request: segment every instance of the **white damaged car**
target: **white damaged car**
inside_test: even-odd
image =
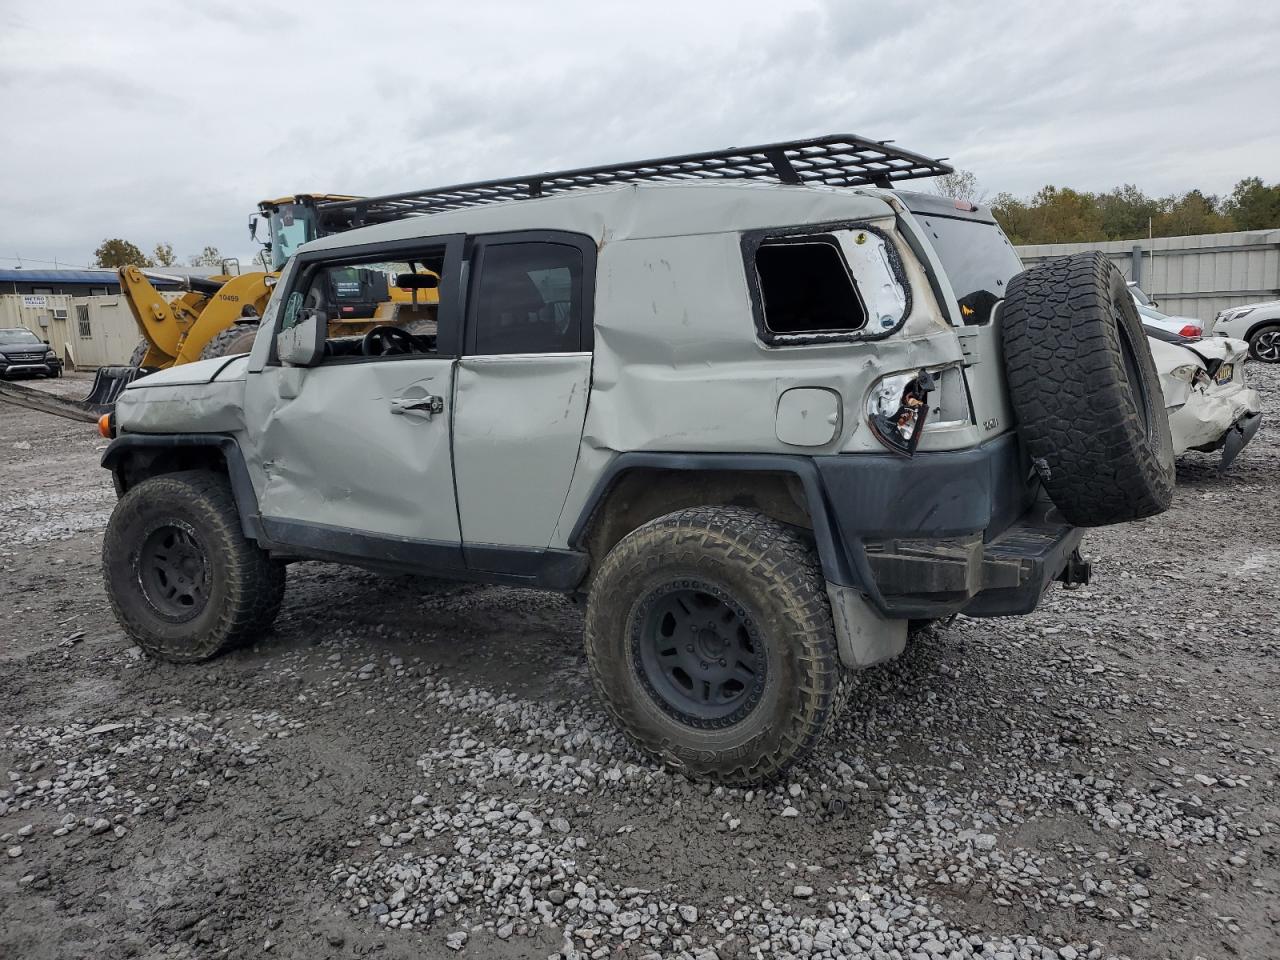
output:
[[[1188,339],[1144,324],[1164,395],[1176,456],[1191,450],[1206,452],[1223,451],[1220,466],[1224,471],[1255,435],[1261,423],[1259,392],[1245,384],[1243,372],[1250,345],[1244,341],[1227,337]]]

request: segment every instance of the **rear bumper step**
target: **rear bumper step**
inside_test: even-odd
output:
[[[980,533],[945,539],[897,539],[866,542],[866,558],[887,614],[894,617],[935,618],[961,612],[971,616],[1021,615],[1033,611],[1050,583],[1060,579],[1072,586],[1087,583],[1091,568],[1077,553],[1085,532],[1062,521],[1050,510],[1036,509],[1023,516],[990,542],[984,543]]]

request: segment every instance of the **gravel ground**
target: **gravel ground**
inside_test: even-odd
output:
[[[177,668],[142,659],[110,618],[97,566],[103,525],[115,499],[91,427],[0,404],[0,851],[0,957],[131,957],[578,957],[1203,958],[1280,956],[1280,797],[1276,791],[1280,432],[1280,368],[1249,367],[1272,418],[1226,477],[1208,455],[1182,459],[1175,508],[1153,521],[1089,533],[1095,585],[1069,593],[1055,587],[1034,617],[1006,620],[964,620],[915,642],[899,661],[864,672],[832,737],[782,785],[758,791],[710,789],[652,767],[612,730],[590,688],[574,606],[535,592],[386,577],[319,564],[295,564],[276,632],[261,644],[202,667]]]

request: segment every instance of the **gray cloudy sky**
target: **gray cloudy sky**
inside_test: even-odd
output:
[[[297,192],[381,193],[466,180],[832,132],[891,139],[973,170],[988,192],[1028,193],[1048,182],[1093,190],[1132,181],[1153,194],[1198,187],[1221,194],[1246,175],[1280,180],[1280,3],[1158,0],[1053,3],[844,0],[671,2],[436,2],[162,3],[5,0],[0,5],[0,266],[14,266],[13,255],[85,265],[102,238],[121,235],[146,250],[168,240],[184,258],[210,242],[227,254],[252,255],[244,222],[258,199]]]

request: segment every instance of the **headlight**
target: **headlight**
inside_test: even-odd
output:
[[[929,410],[928,395],[936,386],[936,381],[929,371],[922,369],[916,373],[897,374],[883,378],[873,386],[866,403],[866,414],[874,435],[887,447],[897,453],[911,457],[917,448]]]
[[[1224,322],[1229,322],[1243,317],[1252,312],[1256,307],[1248,306],[1250,307],[1237,308],[1226,311],[1222,314],[1221,319]]]
[[[1210,380],[1204,368],[1196,364],[1181,364],[1170,370],[1168,376],[1194,385]]]
[[[56,359],[56,353],[52,350],[48,350],[45,354],[45,359],[50,360]]]

